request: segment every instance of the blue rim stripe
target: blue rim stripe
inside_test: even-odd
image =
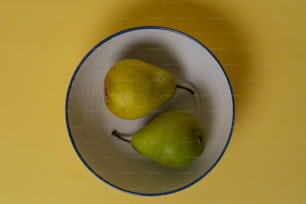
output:
[[[78,156],[86,167],[97,177],[103,181],[111,186],[124,192],[130,193],[135,195],[148,196],[160,196],[175,193],[179,191],[183,190],[193,185],[205,177],[217,164],[220,160],[224,154],[228,146],[232,136],[234,126],[235,116],[235,107],[233,90],[229,79],[223,67],[220,62],[208,48],[202,43],[200,41],[185,33],[168,27],[158,26],[140,26],[138,27],[134,27],[123,30],[116,33],[106,38],[93,47],[85,56],[81,61],[74,72],[70,81],[66,95],[65,112],[66,123],[69,136],[72,145]],[[233,107],[231,128],[229,133],[227,141],[221,153],[218,158],[210,168],[201,176],[189,184],[184,186],[177,189],[166,192],[160,193],[155,193],[149,194],[130,191],[122,188],[111,183],[96,173],[86,162],[77,148],[72,136],[71,130],[69,124],[68,109],[69,97],[72,85],[75,78],[79,70],[83,64],[92,53],[99,47],[108,41],[120,35],[131,31],[144,30],[146,29],[151,29],[164,30],[176,33],[185,36],[194,41],[200,45],[206,50],[210,53],[210,54],[216,61],[223,72],[228,84],[231,94]]]

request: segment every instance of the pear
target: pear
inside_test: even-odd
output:
[[[140,154],[157,162],[160,164],[168,167],[177,168],[183,167],[191,164],[200,156],[204,149],[205,145],[205,134],[203,129],[199,125],[198,121],[191,113],[173,110],[162,113],[153,118],[149,123],[132,135],[131,144],[134,149]],[[130,141],[120,135],[115,130],[112,134],[128,142]]]
[[[104,97],[105,103],[109,110],[115,115],[120,118],[129,120],[141,118],[156,109],[171,98],[175,93],[177,87],[193,92],[189,89],[176,84],[176,81],[171,73],[161,68],[138,59],[123,59],[112,66],[105,76],[104,85]]]

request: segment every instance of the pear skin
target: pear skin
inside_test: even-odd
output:
[[[131,142],[132,147],[140,154],[153,160],[161,164],[162,165],[174,168],[180,168],[191,164],[200,156],[204,149],[205,145],[205,135],[204,130],[200,127],[196,118],[190,113],[173,110],[162,113],[151,120],[148,124],[133,135]]]
[[[172,74],[163,69],[156,66],[137,59],[124,59],[115,64],[108,72],[105,77],[104,84],[104,97],[106,105],[113,114],[120,118],[129,120],[141,118],[156,109],[171,98],[175,94],[176,88],[176,83]]]

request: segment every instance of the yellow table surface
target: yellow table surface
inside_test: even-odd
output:
[[[306,35],[306,0],[253,0],[249,1],[237,0],[119,0],[115,1],[103,0],[70,1],[0,0],[0,124],[0,204],[34,203],[55,204],[53,203],[128,204],[173,203],[178,204],[193,203],[197,204],[248,203],[306,203]],[[211,49],[220,60],[228,74],[233,86],[236,102],[236,122],[231,142],[222,160],[208,176],[188,189],[170,195],[158,197],[143,197],[122,192],[102,182],[89,172],[77,156],[71,144],[67,133],[64,113],[66,92],[71,77],[76,67],[84,55],[98,42],[113,33],[126,28],[141,25],[158,25],[176,28],[197,38]]]

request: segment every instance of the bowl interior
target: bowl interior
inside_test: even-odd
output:
[[[66,114],[69,133],[73,144],[78,154],[87,167],[97,176],[108,183],[122,190],[139,194],[150,195],[164,194],[182,189],[197,181],[208,173],[221,157],[229,141],[233,123],[233,104],[232,95],[229,83],[221,66],[207,49],[197,41],[186,35],[174,30],[162,28],[147,27],[145,28],[131,29],[116,34],[103,41],[90,51],[80,64],[71,81],[67,97]],[[191,95],[186,91],[178,90],[173,98],[157,110],[145,117],[137,120],[122,120],[111,114],[105,105],[103,84],[105,75],[112,65],[124,58],[138,58],[170,71],[176,78],[178,83],[191,87],[196,90],[195,96]],[[136,153],[129,144],[117,139],[111,135],[112,130],[116,129],[121,132],[131,134],[139,129],[156,114],[167,109],[178,109],[191,112],[197,117],[207,134],[207,142],[204,152],[192,165],[179,169],[173,169],[162,166]]]

